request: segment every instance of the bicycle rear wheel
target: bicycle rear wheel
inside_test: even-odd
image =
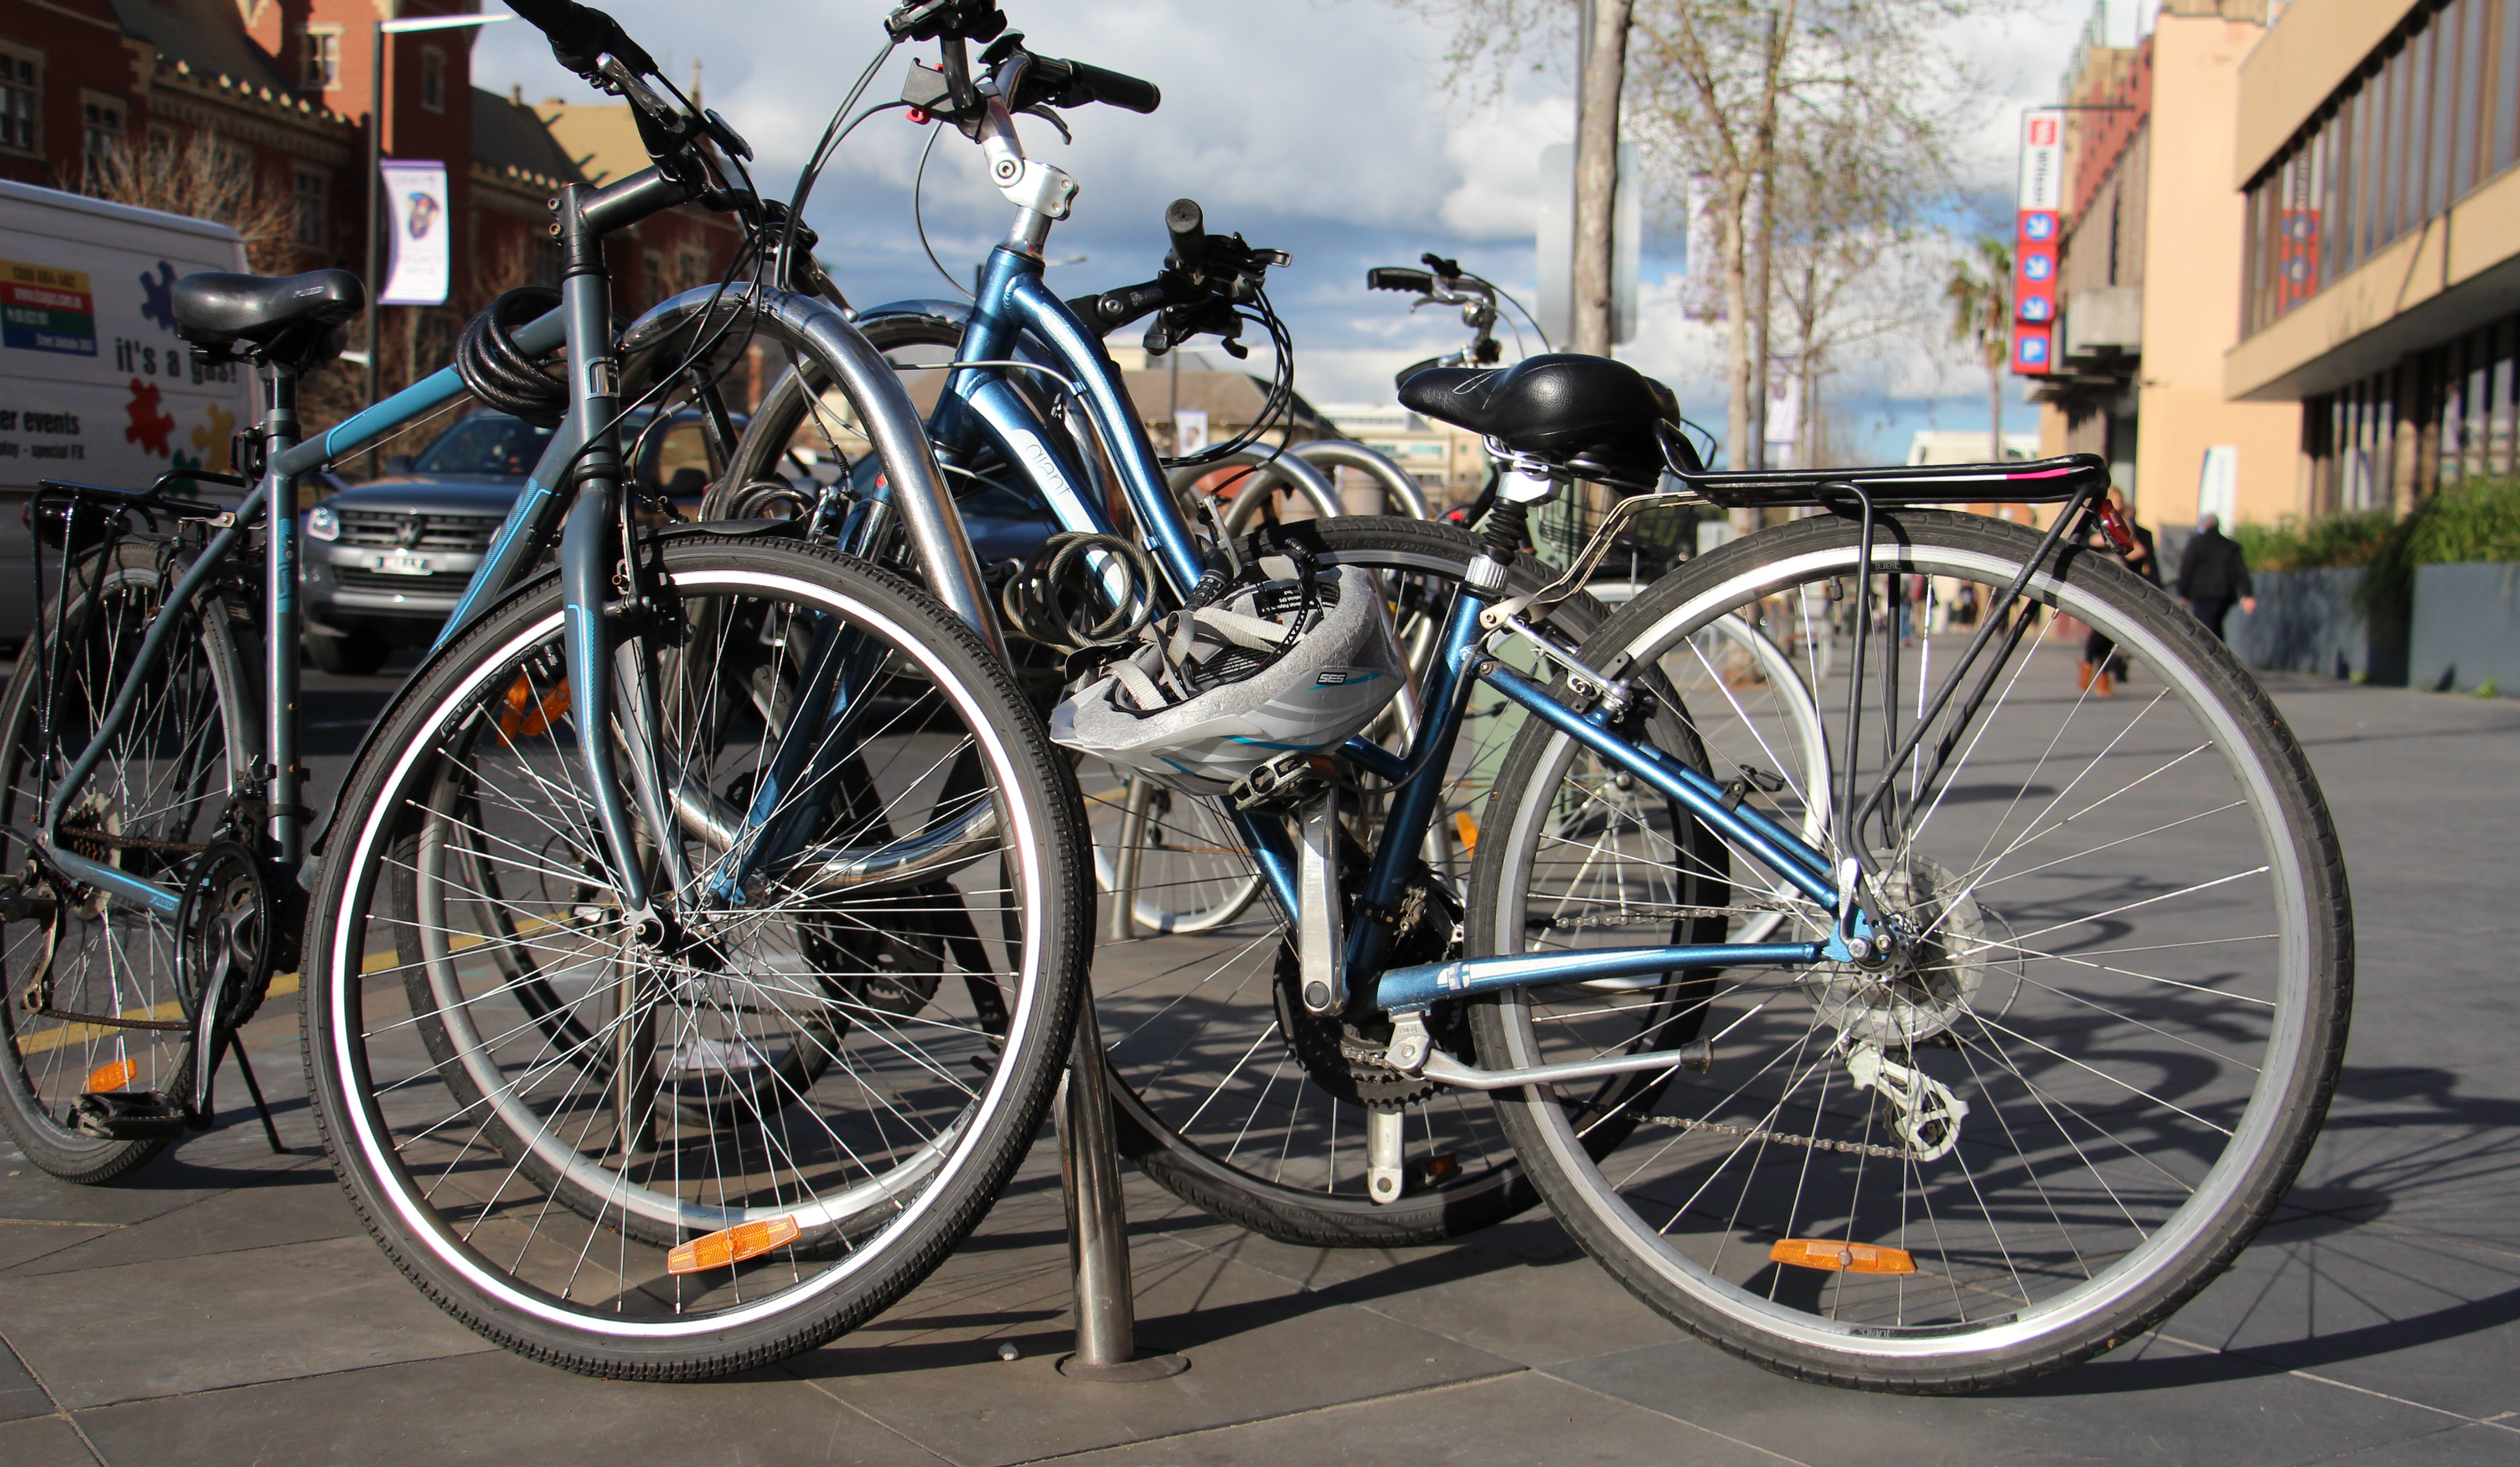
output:
[[[1499,1093],[1502,1123],[1555,1215],[1639,1298],[1720,1347],[1790,1375],[1873,1389],[1948,1393],[2022,1380],[2108,1349],[2159,1321],[2225,1268],[2279,1201],[2315,1138],[2344,1051],[2353,953],[2349,898],[2337,842],[2309,766],[2262,690],[2193,619],[2112,559],[2078,550],[2029,583],[2037,606],[2107,633],[2154,670],[2160,689],[2139,698],[2076,695],[2069,648],[2044,646],[2031,620],[1993,628],[1984,697],[1974,672],[1893,780],[1885,818],[1867,827],[1876,903],[1910,930],[1907,951],[1887,969],[1731,967],[1694,1001],[1713,1052],[1703,1073],[1674,1072],[1614,1152],[1590,1145],[1581,1085]],[[1690,708],[1718,778],[1744,763],[1786,778],[1748,796],[1789,827],[1820,825],[1830,860],[1849,852],[1828,789],[1811,789],[1770,752],[1797,697],[1842,711],[1856,636],[1870,638],[1864,738],[1832,753],[1868,792],[1890,754],[1881,710],[1904,736],[1976,628],[1948,624],[1940,608],[1989,604],[2033,559],[2035,534],[1986,518],[1915,511],[1880,523],[1870,574],[1931,577],[1922,624],[1854,624],[1858,527],[1830,517],[1765,531],[1686,566],[1618,614],[1585,649],[1592,665],[1634,665],[1720,695]],[[1473,954],[1632,946],[1691,856],[1599,799],[1577,745],[1535,723],[1508,758],[1500,786],[1518,793],[1478,853],[1467,942]],[[1634,1031],[1626,1004],[1580,985],[1503,993],[1473,1013],[1481,1064],[1500,1070],[1587,1057]],[[1747,855],[1733,861],[1732,934],[1768,922],[1775,940],[1817,940],[1833,914],[1780,882],[1753,880]],[[1764,627],[1778,645],[1835,652],[1794,662],[1801,691],[1721,662],[1705,631],[1727,617]]]
[[[570,706],[557,579],[522,587],[428,667],[397,703],[351,779],[311,920],[306,1017],[310,1091],[345,1189],[390,1258],[449,1313],[507,1347],[583,1373],[692,1380],[740,1370],[826,1341],[885,1307],[923,1277],[977,1222],[1032,1141],[1066,1055],[1088,949],[1092,895],[1072,778],[1008,676],[972,634],[905,583],[826,550],[702,533],[669,537],[657,552],[681,631],[651,636],[655,708],[624,704],[597,721]],[[638,834],[674,939],[634,931],[583,784],[581,737],[611,737],[627,777],[641,756],[621,730],[652,725],[675,828]],[[758,799],[805,833],[797,854],[743,871],[753,842],[728,839]],[[810,726],[796,711],[816,657],[847,658],[847,706]],[[780,791],[769,770],[789,730],[832,756]]]
[[[181,567],[149,541],[126,540],[72,564],[67,604],[48,607],[20,655],[0,713],[7,770],[0,778],[0,846],[9,871],[39,909],[0,933],[0,1032],[8,1057],[0,1067],[0,1120],[31,1163],[66,1181],[101,1184],[128,1173],[173,1144],[175,1117],[81,1126],[71,1111],[86,1092],[135,1101],[152,1095],[182,1104],[194,1081],[188,996],[177,990],[173,918],[40,873],[21,834],[41,823],[52,789],[96,735]],[[159,674],[144,683],[132,713],[61,823],[69,848],[174,889],[174,880],[202,845],[222,834],[247,774],[253,722],[248,679],[224,608],[214,596],[182,614]],[[118,1137],[99,1130],[142,1128],[158,1134]]]

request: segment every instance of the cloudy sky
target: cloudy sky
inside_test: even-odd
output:
[[[1153,117],[1090,107],[1068,115],[1077,140],[1063,147],[1044,123],[1024,122],[1030,150],[1056,160],[1083,185],[1073,216],[1053,238],[1054,282],[1066,295],[1148,278],[1165,249],[1161,210],[1177,196],[1199,200],[1211,227],[1293,252],[1295,260],[1271,291],[1296,341],[1297,388],[1316,403],[1388,402],[1396,367],[1459,345],[1464,334],[1447,312],[1408,313],[1406,297],[1363,291],[1367,266],[1409,263],[1432,249],[1531,297],[1539,149],[1573,135],[1569,65],[1545,58],[1492,101],[1458,98],[1444,88],[1445,30],[1386,0],[1009,0],[1008,13],[1037,52],[1090,61],[1156,81],[1165,103]],[[882,40],[877,0],[747,0],[742,5],[613,0],[609,8],[680,81],[701,61],[707,100],[754,144],[764,191],[784,196],[832,110]],[[928,132],[891,112],[861,126],[818,184],[807,213],[845,292],[859,303],[950,294],[911,231],[911,182]],[[1886,344],[1832,383],[1827,409],[1840,436],[1870,457],[1900,458],[1916,428],[1982,429],[1987,419],[1984,372],[1952,347],[1923,340]],[[1990,83],[1970,181],[1998,197],[2008,185],[2014,109],[2049,99],[2089,7],[2078,0],[2045,0],[2011,15],[1966,22],[1949,39]],[[1619,354],[1676,387],[1690,417],[1720,425],[1724,416],[1716,329],[1682,319],[1676,307],[1685,263],[1675,230],[1647,228],[1640,336]],[[966,279],[1011,217],[981,172],[976,149],[949,134],[928,163],[922,216],[941,259]],[[517,22],[483,28],[472,66],[477,86],[591,101],[590,89],[555,65],[537,33]],[[896,98],[911,47],[889,60],[868,98]],[[2006,428],[2034,427],[2032,411],[2013,400]]]

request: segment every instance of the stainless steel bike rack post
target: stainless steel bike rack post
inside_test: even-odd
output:
[[[1134,1293],[1126,1216],[1099,1028],[1089,996],[1080,1013],[1069,1066],[1056,1108],[1068,1233],[1076,1324],[1074,1352],[1058,1361],[1058,1372],[1071,1378],[1107,1383],[1135,1383],[1168,1378],[1189,1369],[1190,1361],[1177,1353],[1138,1354],[1135,1340]]]

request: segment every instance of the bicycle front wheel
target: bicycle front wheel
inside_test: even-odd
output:
[[[2262,689],[2190,617],[2113,560],[2076,550],[2030,579],[2031,615],[1989,629],[1986,654],[1964,676],[1955,663],[1977,629],[1945,609],[1988,606],[2034,559],[2035,534],[1984,517],[1919,512],[1885,518],[1867,568],[1853,524],[1827,517],[1765,531],[1688,565],[1615,616],[1585,648],[1587,663],[1658,670],[1684,688],[1716,779],[1743,772],[1745,797],[1836,860],[1853,852],[1833,796],[1778,756],[1803,703],[1844,712],[1857,637],[1868,639],[1862,737],[1832,750],[1831,777],[1868,793],[1888,770],[1888,798],[1862,829],[1872,903],[1910,936],[1888,968],[1735,966],[1709,976],[1688,1003],[1712,1051],[1627,1115],[1633,1132],[1612,1152],[1586,1143],[1606,1119],[1571,1084],[1500,1094],[1502,1123],[1556,1216],[1639,1298],[1720,1347],[1790,1375],[1872,1389],[1943,1393],[2015,1382],[2109,1349],[2164,1317],[2228,1265],[2282,1197],[2317,1134],[2342,1058],[2353,958],[2349,900],[2337,842],[2309,765]],[[1536,722],[1508,757],[1499,788],[1516,793],[1478,851],[1467,941],[1474,955],[1634,946],[1695,858],[1613,800],[1592,755]],[[1500,1069],[1593,1057],[1673,984],[1618,994],[1581,984],[1502,994],[1473,1013],[1481,1063]],[[1731,935],[1765,925],[1773,941],[1818,941],[1834,914],[1732,851]],[[2156,671],[2159,691],[2108,699],[2075,688],[2072,648],[2041,634],[2053,614],[2104,632]],[[1716,628],[1732,618],[1794,653],[1780,669],[1727,663]],[[1885,760],[1956,677],[1958,691],[1895,768]],[[1926,576],[1927,599],[1904,615],[1886,593]],[[1874,575],[1871,624],[1858,624],[1855,590]]]
[[[1092,883],[1073,778],[1009,676],[968,630],[905,583],[826,550],[697,533],[666,540],[658,555],[675,613],[614,661],[646,664],[655,694],[589,718],[571,705],[560,586],[548,576],[508,598],[407,689],[350,780],[310,925],[306,1017],[310,1089],[344,1188],[390,1257],[441,1307],[498,1343],[575,1371],[636,1379],[697,1379],[740,1370],[826,1341],[885,1307],[922,1278],[976,1223],[1032,1141],[1066,1055],[1090,940]],[[671,829],[639,818],[638,845],[666,933],[632,922],[585,778],[582,738],[611,739],[626,779],[652,769]],[[742,835],[746,811],[762,809],[766,834]]]

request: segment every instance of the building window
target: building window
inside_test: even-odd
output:
[[[329,91],[339,85],[340,34],[338,29],[309,29],[302,34],[302,58],[301,89],[311,91]]]
[[[299,245],[317,250],[323,250],[327,244],[327,219],[328,178],[322,170],[300,167],[293,171],[293,240]]]
[[[40,62],[35,54],[13,47],[0,47],[0,149],[32,153],[38,151],[38,132]]]
[[[426,47],[421,52],[421,105],[427,111],[437,113],[444,111],[446,83],[446,57],[444,51],[435,47]]]
[[[125,115],[123,103],[118,99],[97,93],[83,92],[81,98],[82,143],[82,160],[91,177],[109,155],[125,142]]]

